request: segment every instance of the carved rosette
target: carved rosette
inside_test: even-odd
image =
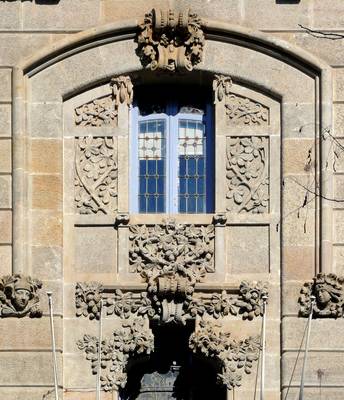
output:
[[[201,21],[197,14],[193,13],[188,10],[179,13],[172,10],[164,10],[154,9],[145,15],[144,21],[139,27],[139,33],[137,37],[137,41],[138,45],[137,52],[143,66],[153,71],[159,69],[165,70],[171,72],[178,70],[184,70],[191,71],[194,67],[202,61],[203,51],[205,40],[201,25]]]
[[[221,371],[218,375],[219,381],[226,386],[229,391],[236,387],[241,386],[243,372],[250,374],[252,369],[253,363],[258,360],[261,347],[259,336],[254,337],[250,337],[244,340],[237,341],[231,337],[230,333],[221,331],[219,324],[217,327],[212,320],[201,320],[197,329],[191,336],[189,341],[189,345],[193,352],[205,357],[216,360],[221,365]]]
[[[118,124],[118,120],[119,104],[125,104],[129,106],[132,104],[133,96],[133,85],[129,76],[120,76],[111,79],[110,84],[111,94],[95,99],[75,109],[75,124],[79,126],[85,126],[98,127],[105,126],[116,127]]]
[[[344,299],[344,289],[343,285],[344,281],[344,277],[339,277],[333,273],[327,274],[320,273],[310,282],[306,282],[301,289],[299,300],[300,308],[300,316],[307,317],[309,316],[312,298],[310,297],[315,296],[315,303],[313,309],[313,317],[326,318],[336,318],[343,317]]]
[[[111,338],[103,340],[101,348],[101,385],[104,391],[110,391],[117,390],[124,387],[127,381],[127,365],[130,358],[140,355],[149,354],[154,350],[154,337],[151,330],[148,328],[145,320],[141,318],[134,318],[121,321],[121,326],[113,332]],[[98,355],[99,343],[96,337],[88,335],[84,335],[83,339],[79,340],[77,343],[78,348],[86,353],[86,359],[90,361],[93,374],[97,374],[98,368]]]
[[[227,190],[227,209],[229,212],[242,213],[265,213],[269,211],[269,141],[268,137],[248,136],[246,137],[231,137],[227,139],[227,162],[226,166]]]
[[[32,317],[42,317],[42,311],[40,307],[39,289],[42,289],[42,282],[29,276],[25,276],[18,274],[11,275],[0,278],[0,317],[4,318],[7,317],[22,317],[27,316]]]
[[[113,214],[117,211],[118,173],[116,144],[113,137],[96,137],[88,136],[76,138],[75,147],[75,204],[77,209],[80,214]]]
[[[235,293],[230,293],[225,290],[219,293],[215,292],[211,294],[195,291],[195,281],[185,272],[179,271],[175,274],[152,274],[147,282],[147,290],[142,292],[123,291],[119,289],[107,290],[106,294],[102,284],[94,282],[88,283],[77,283],[76,288],[76,315],[99,319],[100,300],[103,300],[104,311],[105,315],[114,315],[123,319],[127,319],[133,316],[144,316],[150,319],[159,320],[163,323],[173,322],[183,324],[188,320],[206,316],[218,319],[229,315],[240,316],[244,319],[250,320],[263,315],[263,299],[268,296],[267,284],[262,282],[251,282],[243,281]]]

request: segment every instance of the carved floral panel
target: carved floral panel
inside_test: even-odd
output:
[[[117,191],[118,177],[117,154],[116,144],[113,137],[94,137],[89,136],[85,137],[80,137],[76,138],[75,147],[75,205],[79,214],[113,214],[117,209]]]
[[[237,213],[265,213],[269,211],[269,139],[266,137],[249,136],[245,137],[231,137],[227,139],[227,147],[226,151],[227,155],[226,173],[227,189],[226,198],[227,196],[227,211]]]
[[[225,106],[226,110],[226,114],[231,124],[240,125],[268,125],[269,121],[269,109],[260,103],[252,100],[248,98],[242,97],[232,93],[230,93],[226,98]]]

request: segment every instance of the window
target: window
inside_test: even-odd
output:
[[[147,100],[138,103],[132,108],[131,157],[130,166],[131,170],[130,199],[132,212],[145,213],[209,213],[214,211],[214,155],[213,134],[211,124],[211,105],[193,106],[175,100],[167,103],[161,100],[158,106],[151,103]]]

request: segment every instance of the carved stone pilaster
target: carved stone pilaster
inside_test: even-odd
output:
[[[201,25],[201,21],[196,14],[189,11],[179,12],[168,10],[154,9],[145,15],[144,21],[139,27],[139,33],[137,37],[138,48],[137,52],[143,66],[153,71],[159,69],[174,72],[178,70],[184,70],[191,71],[196,65],[202,61],[203,51],[205,40]]]
[[[29,276],[17,274],[15,275],[11,275],[0,278],[0,317],[4,318],[7,317],[16,317],[20,318],[25,316],[34,317],[42,317],[42,311],[40,308],[40,300],[38,291],[42,288],[42,282]]]
[[[143,318],[134,318],[127,320],[122,320],[120,328],[115,329],[111,337],[103,340],[101,348],[101,375],[100,379],[102,388],[106,391],[117,390],[124,387],[127,381],[127,365],[130,358],[142,354],[150,354],[154,349],[154,337],[146,322]],[[99,344],[98,340],[95,336],[85,335],[82,339],[77,342],[77,347],[85,352],[87,361],[88,359],[91,363],[92,374],[97,374],[98,368],[98,352]]]
[[[189,341],[189,345],[193,352],[207,358],[214,359],[218,362],[221,367],[221,371],[218,375],[219,381],[226,386],[229,391],[236,387],[241,385],[243,373],[250,374],[254,362],[258,360],[261,346],[259,336],[253,337],[238,341],[232,338],[230,332],[223,332],[220,325],[214,324],[214,321],[205,320],[201,320],[199,326],[191,336]]]
[[[338,318],[344,316],[343,310],[344,308],[344,277],[339,277],[333,273],[327,274],[320,273],[312,279],[313,280],[304,284],[301,290],[299,299],[300,309],[300,316],[307,317],[309,316],[312,298],[310,297],[315,296],[315,304],[313,308],[313,317],[324,318]]]
[[[128,106],[132,105],[133,95],[133,85],[129,76],[119,76],[111,79],[110,84],[111,94],[95,99],[75,109],[75,124],[79,126],[86,126],[99,127],[104,126],[117,127],[118,123],[119,107],[122,103]]]

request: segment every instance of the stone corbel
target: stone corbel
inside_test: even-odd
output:
[[[21,318],[22,317],[28,316],[32,318],[42,316],[42,311],[40,308],[40,300],[38,291],[42,288],[42,282],[36,279],[31,278],[31,277],[18,274],[11,275],[0,278],[0,318],[13,317]]]
[[[170,72],[183,71],[191,71],[194,67],[202,61],[205,40],[200,18],[189,10],[182,12],[177,12],[170,9],[166,10],[154,9],[145,15],[144,21],[139,27],[139,32],[137,38],[138,47],[137,52],[143,66],[153,71],[158,69]]]
[[[190,336],[189,345],[193,352],[203,357],[216,360],[221,369],[218,375],[219,382],[226,386],[229,391],[236,387],[241,386],[243,373],[250,374],[252,369],[253,363],[258,360],[261,347],[261,341],[260,336],[251,337],[238,341],[232,338],[230,333],[222,330],[220,324],[214,324],[214,321],[208,320],[201,320],[196,328],[196,331]]]
[[[100,127],[104,126],[115,127],[119,127],[123,125],[127,119],[127,116],[125,119],[125,111],[131,106],[133,99],[133,85],[129,76],[119,76],[111,79],[109,85],[111,90],[111,94],[95,99],[76,108],[75,111],[75,124],[79,126],[83,126]]]
[[[344,316],[343,310],[344,308],[344,277],[339,277],[333,273],[327,274],[321,273],[314,277],[312,281],[305,283],[301,289],[299,300],[300,308],[300,316],[305,317],[309,317],[311,302],[311,297],[315,296],[315,304],[313,308],[313,317],[317,318],[340,318]]]

